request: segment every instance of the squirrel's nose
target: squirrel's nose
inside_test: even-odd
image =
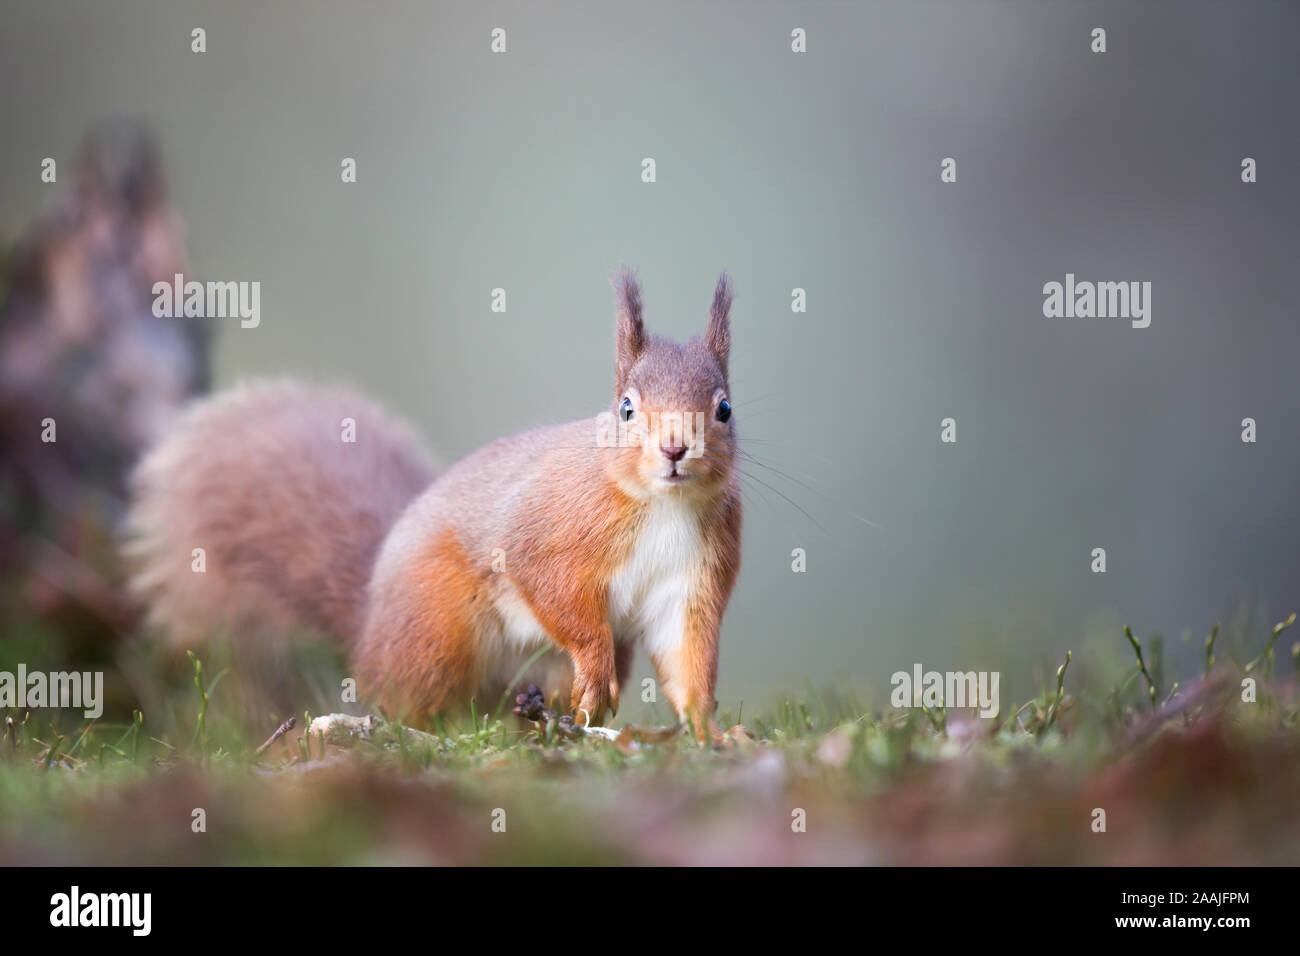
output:
[[[675,463],[679,461],[685,456],[687,449],[687,445],[668,445],[666,446],[661,444],[661,451],[666,458]]]

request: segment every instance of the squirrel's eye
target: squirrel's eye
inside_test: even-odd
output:
[[[620,403],[619,410],[620,418],[625,422],[630,421],[633,415],[633,405],[631,399],[625,396]]]
[[[724,399],[719,403],[716,413],[717,420],[724,423],[728,421],[731,415],[731,406],[728,400]]]

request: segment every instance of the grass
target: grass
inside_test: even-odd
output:
[[[1291,648],[1289,667],[1276,667],[1275,648],[1295,615],[1272,629],[1261,651],[1242,663],[1216,657],[1217,626],[1205,643],[1204,664],[1182,683],[1165,684],[1163,643],[1124,632],[1131,658],[1110,686],[1068,653],[1038,694],[985,721],[943,706],[872,712],[844,691],[775,699],[759,711],[738,701],[718,712],[723,727],[744,722],[747,731],[723,747],[700,749],[682,735],[633,748],[523,724],[496,701],[418,732],[384,722],[367,738],[309,735],[310,711],[263,749],[279,722],[249,720],[238,670],[221,669],[212,678],[199,655],[189,654],[188,672],[148,688],[154,711],[135,707],[114,719],[67,722],[68,711],[7,712],[0,756],[0,864],[284,864],[450,863],[455,864],[715,863],[1297,864],[1300,853],[1300,710],[1295,675],[1300,643]],[[1098,808],[1106,811],[1106,832],[1093,829]]]

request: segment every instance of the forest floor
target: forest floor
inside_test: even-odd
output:
[[[360,732],[309,733],[311,713],[264,746],[276,726],[256,726],[240,714],[236,678],[208,673],[199,662],[147,712],[64,725],[9,708],[0,750],[0,864],[796,864],[1297,865],[1300,861],[1300,714],[1293,659],[1274,669],[1274,649],[1284,621],[1253,660],[1216,662],[1208,649],[1203,673],[1166,690],[1140,658],[1115,688],[1073,688],[1067,662],[1035,699],[1005,706],[997,719],[935,705],[866,713],[843,695],[785,700],[758,714],[719,711],[719,724],[734,728],[723,745],[700,748],[688,734],[632,727],[615,739],[581,735],[555,719],[523,721],[502,705],[418,732],[383,720]]]

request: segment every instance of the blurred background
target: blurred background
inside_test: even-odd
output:
[[[714,279],[725,267],[735,280],[733,394],[750,455],[743,573],[724,626],[720,697],[726,706],[808,682],[851,684],[883,704],[895,669],[1002,669],[1004,701],[1056,666],[1066,647],[1124,652],[1120,627],[1165,635],[1169,654],[1189,667],[1213,621],[1225,621],[1223,646],[1254,644],[1300,602],[1298,307],[1299,7],[1293,4],[920,2],[911,4],[659,3],[24,3],[4,2],[0,232],[5,264],[3,323],[5,660],[33,633],[79,635],[61,653],[89,662],[104,641],[131,631],[135,611],[121,597],[112,541],[124,470],[189,396],[265,375],[351,384],[413,422],[444,462],[504,434],[598,411],[611,393],[613,309],[607,275],[623,261],[640,268],[651,329],[682,338],[702,331]],[[1044,319],[1042,285],[1065,277],[1152,282],[1152,325],[1141,331],[1120,320]],[[151,318],[149,286],[177,270],[192,279],[261,282],[261,321]],[[37,441],[46,414],[59,419],[58,455]],[[957,444],[939,443],[944,417],[957,419]],[[492,28],[506,29],[507,53],[488,52]],[[939,183],[943,158],[956,158],[957,183]],[[1257,419],[1258,443],[1242,444],[1242,418]],[[357,183],[340,182],[342,158],[357,159]],[[1245,156],[1258,161],[1258,183],[1240,182]],[[1089,51],[1095,26],[1107,29],[1107,53]],[[807,54],[790,52],[793,28],[807,30]],[[791,549],[806,549],[807,573],[791,573]],[[1107,574],[1090,572],[1095,547],[1107,549]],[[657,183],[640,181],[642,158],[656,159]],[[43,158],[57,159],[58,182],[41,182]],[[207,53],[190,52],[193,28],[206,29]],[[807,313],[791,312],[793,288],[806,289]],[[490,311],[494,287],[507,290],[506,313]]]

